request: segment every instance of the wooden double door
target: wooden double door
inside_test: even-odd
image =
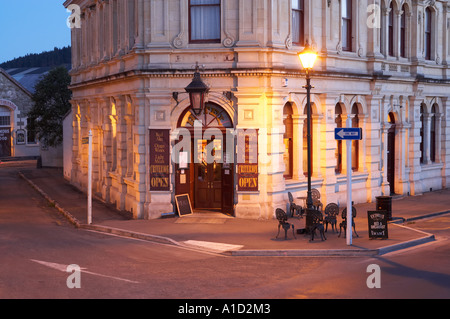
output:
[[[177,195],[184,194],[189,194],[191,199],[193,199],[193,208],[197,210],[217,211],[230,215],[234,215],[234,171],[233,164],[224,162],[226,152],[226,148],[223,142],[224,139],[216,139],[192,139],[191,160],[186,170],[180,169],[177,164],[176,183],[176,191]],[[196,152],[193,151],[196,147]]]
[[[195,175],[194,179],[195,208],[200,209],[206,209],[217,210],[222,208],[222,168],[223,164],[214,162],[210,163],[196,163],[194,170]]]

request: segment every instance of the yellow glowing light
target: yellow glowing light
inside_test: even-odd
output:
[[[314,64],[317,59],[318,56],[316,52],[312,50],[310,46],[308,44],[303,51],[299,53],[298,54],[300,60],[302,64],[303,68],[310,70],[313,68]]]

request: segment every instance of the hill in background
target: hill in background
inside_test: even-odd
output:
[[[3,69],[26,89],[31,93],[35,93],[35,86],[48,72],[56,67],[63,66],[70,70],[71,68],[71,46],[60,49],[56,48],[53,51],[43,52],[39,54],[27,54],[26,56],[17,58],[7,62],[0,64],[0,68]]]
[[[71,46],[67,47],[64,47],[60,49],[55,47],[53,51],[47,51],[37,54],[28,54],[25,56],[14,59],[0,64],[0,68],[6,69],[19,68],[25,68],[42,67],[51,68],[63,65],[71,65]]]

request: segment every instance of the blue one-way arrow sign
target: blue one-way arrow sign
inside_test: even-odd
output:
[[[338,140],[362,140],[362,129],[360,128],[336,128],[335,131],[335,139]]]

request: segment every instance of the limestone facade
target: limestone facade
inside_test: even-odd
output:
[[[135,218],[158,218],[163,213],[174,212],[177,189],[177,165],[170,165],[170,190],[152,192],[149,177],[150,129],[168,129],[171,133],[170,147],[174,150],[180,121],[191,104],[184,89],[192,80],[195,63],[200,63],[202,79],[211,87],[207,101],[227,112],[234,129],[258,129],[258,191],[239,191],[236,174],[231,192],[235,217],[272,219],[276,208],[286,208],[288,191],[296,197],[304,196],[306,190],[305,109],[306,104],[305,75],[297,56],[307,41],[319,52],[319,58],[312,75],[313,187],[319,189],[323,204],[334,202],[344,205],[346,196],[346,145],[334,139],[334,128],[348,124],[363,128],[363,141],[353,143],[353,199],[356,203],[375,201],[376,196],[394,194],[416,195],[450,186],[450,1],[388,0],[297,0],[67,0],[64,5],[79,5],[81,14],[81,28],[72,28],[73,63],[71,72],[73,97],[72,183],[83,189],[87,186],[88,159],[87,148],[81,141],[91,129],[94,135],[93,172],[95,193],[121,210],[132,212]]]

